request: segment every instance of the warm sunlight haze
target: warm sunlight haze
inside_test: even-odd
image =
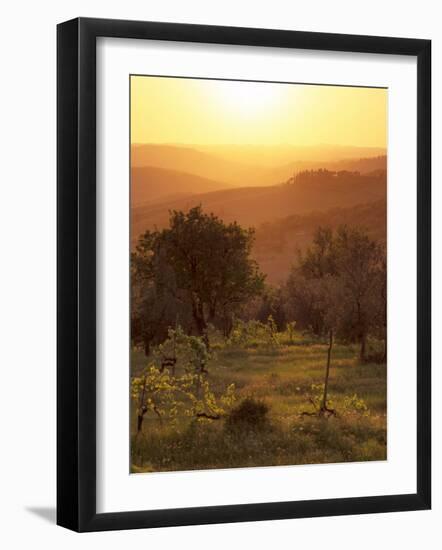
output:
[[[386,147],[387,141],[386,123],[387,89],[378,89],[292,84],[282,84],[133,76],[131,80],[131,107],[132,143],[214,144],[309,145],[323,144]]]
[[[131,245],[130,274],[131,285],[130,418],[131,474],[142,473],[387,460],[387,105],[388,91],[384,89],[297,84],[137,76],[131,78],[131,167],[130,171]]]

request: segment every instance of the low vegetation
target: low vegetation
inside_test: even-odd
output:
[[[197,207],[186,212],[171,212],[169,228],[146,232],[140,239],[132,257],[132,425],[132,472],[138,472],[383,460],[386,456],[386,261],[384,246],[372,239],[359,227],[317,228],[312,244],[302,253],[294,254],[291,273],[283,285],[270,286],[251,254],[254,237],[254,229],[244,229],[236,223],[226,224],[219,218]]]
[[[213,408],[208,409],[205,394],[198,399],[181,396],[160,407],[162,419],[151,409],[147,411],[141,432],[137,435],[138,402],[136,392],[133,397],[132,432],[132,472],[139,472],[340,462],[374,460],[385,460],[386,454],[386,364],[372,363],[359,364],[357,346],[337,344],[334,350],[329,386],[328,407],[337,411],[334,416],[319,416],[318,412],[323,394],[324,365],[328,344],[319,338],[296,331],[293,335],[286,331],[277,334],[278,344],[270,343],[263,333],[240,343],[232,341],[225,342],[221,334],[212,335],[212,357],[209,362],[207,378],[211,393],[216,396],[215,417]],[[147,360],[142,350],[133,350],[132,357],[134,380],[141,380]],[[185,362],[175,365],[178,378],[185,369]],[[382,343],[370,340],[370,348],[376,349]],[[213,418],[197,414],[210,411]]]

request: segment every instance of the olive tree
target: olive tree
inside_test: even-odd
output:
[[[183,305],[190,316],[197,334],[203,337],[208,346],[207,328],[209,323],[216,323],[233,314],[246,302],[263,291],[264,285],[264,275],[260,272],[257,264],[250,255],[254,237],[253,229],[244,229],[235,222],[227,224],[213,214],[205,214],[199,205],[187,212],[177,211],[171,212],[169,226],[161,231],[149,232],[142,236],[132,261],[135,271],[146,279],[153,288],[162,290],[174,303]]]

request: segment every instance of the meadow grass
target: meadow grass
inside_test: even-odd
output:
[[[329,385],[329,397],[338,416],[327,418],[303,415],[315,411],[309,400],[312,393],[312,384],[323,384],[326,355],[326,344],[297,333],[293,341],[283,341],[277,346],[254,344],[247,346],[214,346],[215,356],[210,365],[208,378],[215,394],[221,394],[229,384],[235,383],[238,403],[249,396],[262,401],[268,406],[268,422],[259,428],[241,427],[235,431],[227,430],[224,419],[202,422],[185,417],[176,419],[175,425],[162,422],[153,416],[146,416],[141,434],[135,436],[135,414],[132,414],[132,472],[141,472],[303,464],[313,464],[386,459],[386,364],[358,364],[356,348],[350,345],[334,345]],[[355,394],[364,401],[369,410],[363,413],[345,409],[345,399]],[[132,374],[137,376],[148,361],[142,352],[133,350],[132,355]]]

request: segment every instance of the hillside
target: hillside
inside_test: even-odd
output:
[[[141,145],[133,145],[131,151],[131,167],[153,166],[165,169],[171,169],[211,180],[220,181],[236,185],[250,185],[259,175],[259,169],[255,167],[228,160],[206,152],[190,147],[167,145],[145,144]]]
[[[306,173],[304,177],[299,177],[295,183],[263,187],[244,187],[198,194],[180,199],[147,205],[132,209],[132,234],[134,238],[147,229],[167,227],[170,210],[186,210],[197,205],[202,205],[203,209],[217,215],[227,222],[236,221],[242,225],[256,227],[265,222],[276,221],[289,216],[304,214],[314,211],[323,211],[338,207],[343,208],[374,201],[385,197],[386,187],[386,173],[382,171],[366,175],[344,172],[335,173],[322,171],[316,173]]]
[[[299,161],[290,163],[274,170],[275,178],[284,181],[305,170],[312,170],[325,169],[331,171],[343,171],[358,172],[362,174],[367,174],[378,171],[387,171],[387,156],[383,156],[369,157],[352,159],[352,158],[330,161]]]
[[[385,151],[381,149],[320,146],[322,147],[297,147],[287,146],[283,147],[233,146],[198,146],[188,147],[174,145],[134,144],[131,153],[131,168],[155,167],[184,173],[215,181],[226,182],[226,186],[250,187],[274,185],[285,181],[302,170],[325,168],[332,170],[346,170],[366,173],[379,169],[386,169],[386,160]]]
[[[158,202],[160,200],[174,200],[194,194],[213,191],[229,187],[229,185],[225,183],[201,177],[194,174],[150,166],[146,166],[140,167],[136,166],[131,168],[131,203],[132,207],[136,207],[146,203]]]
[[[267,274],[267,281],[276,284],[286,279],[292,264],[296,262],[298,250],[304,250],[312,241],[316,229],[321,226],[329,226],[335,229],[340,225],[358,226],[364,228],[370,237],[382,243],[386,243],[386,202],[385,198],[369,203],[356,205],[348,208],[335,208],[325,211],[316,211],[303,215],[295,215],[270,223],[265,223],[257,227],[253,255],[263,272]]]
[[[256,165],[273,168],[277,166],[286,165],[296,161],[329,163],[344,159],[356,160],[360,158],[364,158],[382,156],[386,156],[386,150],[379,147],[361,147],[320,144],[318,145],[299,146],[293,145],[195,145],[193,147],[199,150],[228,160],[250,165]]]

